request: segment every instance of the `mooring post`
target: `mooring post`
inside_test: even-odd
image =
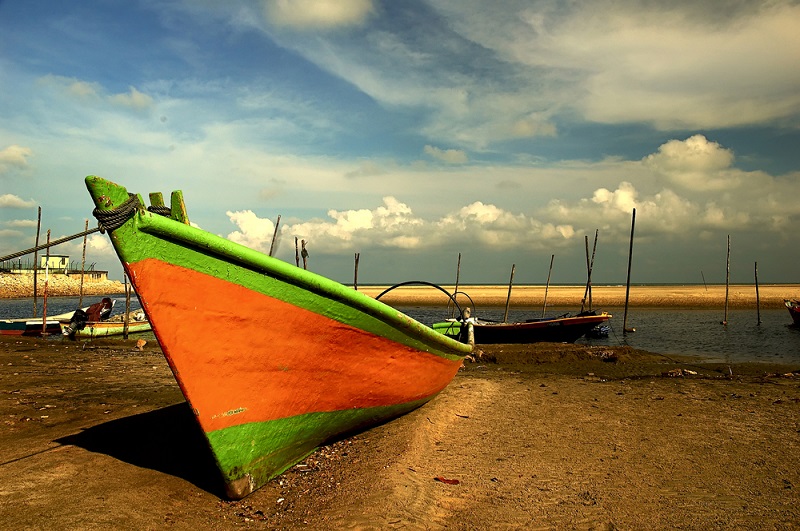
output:
[[[728,317],[729,291],[730,264],[730,234],[727,237],[727,247],[726,270],[726,286],[725,293],[724,314],[724,318],[721,324],[725,326],[727,325]]]
[[[83,244],[82,256],[81,269],[81,273],[79,295],[79,300],[78,309],[82,308],[84,282],[85,268],[86,250],[87,238],[88,234],[84,233]],[[87,218],[85,221],[85,232],[88,231],[88,224],[89,222]]]
[[[762,323],[760,313],[760,303],[759,290],[758,275],[757,260],[754,265],[755,285],[756,296],[757,316],[757,325],[760,325]]]
[[[554,258],[554,254],[552,254],[551,257],[549,269],[547,279],[544,297],[542,314],[542,318],[546,317],[545,316],[549,286],[553,266]]]
[[[279,226],[281,217],[282,216],[278,215],[275,225],[275,226],[272,239],[269,251],[269,256],[272,257],[275,249],[274,249]]]
[[[354,288],[357,292],[358,288],[358,272],[360,256],[360,253],[356,252],[354,256]]]
[[[507,322],[510,302],[511,293],[512,289],[514,275],[515,269],[515,264],[512,264],[512,266],[509,284],[508,291],[507,299],[503,321],[504,323]]]
[[[623,336],[629,332],[635,332],[635,328],[627,328],[627,320],[629,300],[631,271],[632,257],[634,238],[635,223],[636,209],[634,208],[632,212],[631,232],[630,239],[628,264],[627,273],[626,290],[624,311],[623,324]]]
[[[453,294],[454,300],[457,299],[457,295],[459,287],[460,276],[461,254],[459,251],[457,262],[457,269],[455,285],[454,293]],[[455,304],[451,310],[451,318],[454,317]]]
[[[37,295],[37,287],[38,251],[40,234],[41,220],[41,207],[38,208],[37,227],[34,250],[33,271],[33,317],[36,317],[38,312]]]
[[[51,231],[49,229],[47,232],[47,241],[48,245],[47,249],[45,265],[45,282],[44,286],[43,307],[42,330],[42,336],[46,335],[47,317],[47,301],[48,293],[49,271],[49,251],[50,235]]]
[[[125,303],[125,313],[123,319],[123,339],[127,340],[128,338],[129,325],[130,313],[130,295],[131,285],[128,280],[127,272],[124,272],[124,277]]]

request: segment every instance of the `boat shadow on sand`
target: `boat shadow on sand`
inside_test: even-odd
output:
[[[104,454],[135,466],[154,470],[186,480],[202,490],[220,497],[224,496],[224,485],[211,453],[188,404],[184,402],[152,411],[109,421],[83,430],[79,433],[60,438],[55,441],[60,444],[77,446],[91,452]]]

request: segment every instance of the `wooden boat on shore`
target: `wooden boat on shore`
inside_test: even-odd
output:
[[[532,319],[521,322],[501,322],[486,320],[470,317],[464,322],[471,323],[473,331],[475,344],[521,344],[541,342],[573,343],[588,333],[597,326],[606,323],[612,316],[605,312],[599,313],[591,311],[572,316],[567,315],[551,318]],[[439,332],[453,338],[463,337],[461,330],[462,323],[455,319],[451,319],[443,322],[434,323],[433,328]]]
[[[96,206],[94,213],[109,236],[183,393],[194,412],[223,477],[228,497],[242,498],[314,451],[317,447],[342,434],[359,431],[411,411],[430,400],[450,383],[471,347],[436,332],[391,307],[343,285],[189,225],[180,190],[172,193],[170,206],[165,206],[161,194],[150,194],[151,207],[145,208],[142,198],[109,181],[89,175],[85,182]]]
[[[43,321],[44,317],[29,317],[25,318],[20,318],[4,319],[0,320],[0,335],[13,335],[36,336],[42,335]],[[65,320],[69,321],[75,312],[71,311],[62,314],[47,316],[47,323],[45,329],[44,335],[61,334],[61,327],[60,322]]]
[[[784,302],[792,318],[795,325],[800,327],[800,300],[795,300],[785,299]]]
[[[94,338],[123,335],[125,331],[125,326],[123,321],[110,321],[86,322],[82,329],[72,332],[69,326],[69,322],[60,321],[60,331],[64,335],[76,338]],[[131,321],[128,324],[127,334],[131,334],[148,332],[152,330],[151,324],[147,321]]]
[[[43,318],[30,317],[32,318],[8,319],[0,320],[0,335],[10,335],[35,336],[57,334],[61,334],[61,327],[59,321],[48,316],[43,334]]]

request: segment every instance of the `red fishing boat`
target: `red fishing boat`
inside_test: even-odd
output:
[[[107,180],[92,176],[85,178],[100,226],[108,233],[169,364],[204,433],[222,475],[229,498],[244,497],[315,450],[319,446],[341,434],[361,430],[406,413],[428,402],[451,381],[471,347],[438,333],[389,306],[334,281],[191,226],[188,221],[181,191],[173,192],[168,207],[160,194],[150,194],[151,207],[146,208],[142,198]]]
[[[573,343],[591,331],[599,325],[606,323],[612,316],[605,312],[587,311],[574,316],[565,315],[557,317],[534,319],[517,322],[505,322],[493,321],[476,318],[470,318],[464,321],[472,326],[475,344],[521,344],[543,342]],[[453,338],[466,337],[461,331],[462,323],[455,319],[451,319],[442,322],[434,323],[433,328],[440,332]]]
[[[792,318],[795,325],[800,327],[800,300],[796,300],[785,299],[784,302]]]

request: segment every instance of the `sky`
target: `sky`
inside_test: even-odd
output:
[[[351,285],[355,253],[359,253],[358,283],[392,284],[412,280],[453,284],[507,283],[536,284],[582,284],[587,278],[587,247],[593,256],[593,283],[625,284],[630,256],[631,283],[725,283],[728,269],[727,243],[730,238],[730,282],[767,284],[800,282],[800,3],[781,0],[672,1],[634,0],[407,0],[84,0],[77,2],[0,1],[0,256],[34,246],[39,206],[42,211],[42,242],[48,229],[53,240],[96,225],[83,177],[98,174],[143,195],[182,189],[193,225],[267,253],[280,215],[277,258],[295,264],[295,238],[307,241],[308,269]],[[121,267],[105,234],[88,236],[86,263],[122,280]],[[52,248],[80,265],[83,239]]]

